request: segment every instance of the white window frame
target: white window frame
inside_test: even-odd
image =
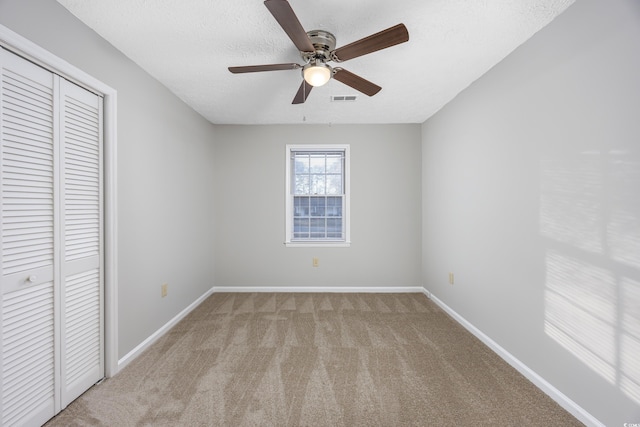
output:
[[[285,168],[286,172],[285,187],[285,245],[288,247],[349,247],[351,243],[350,238],[350,148],[349,144],[287,144],[285,155]],[[344,194],[343,218],[344,238],[332,240],[326,239],[315,239],[301,240],[293,239],[293,210],[294,196],[292,193],[292,170],[291,157],[292,153],[298,151],[318,152],[335,151],[344,151]]]

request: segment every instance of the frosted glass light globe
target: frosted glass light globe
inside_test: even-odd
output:
[[[325,84],[330,80],[331,76],[331,70],[328,66],[324,65],[316,65],[308,67],[303,70],[303,75],[306,82],[312,86],[316,87],[321,86]]]

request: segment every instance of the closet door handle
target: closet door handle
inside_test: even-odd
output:
[[[34,283],[37,279],[37,276],[35,275],[31,275],[25,280],[30,283]]]

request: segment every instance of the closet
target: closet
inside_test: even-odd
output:
[[[0,47],[0,252],[1,262],[0,289],[1,294],[0,335],[1,425],[42,425],[104,376],[104,305],[102,145],[102,98],[95,94]]]

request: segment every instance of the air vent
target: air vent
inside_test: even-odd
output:
[[[357,95],[334,95],[332,96],[331,97],[331,101],[334,102],[352,102],[357,100]]]

